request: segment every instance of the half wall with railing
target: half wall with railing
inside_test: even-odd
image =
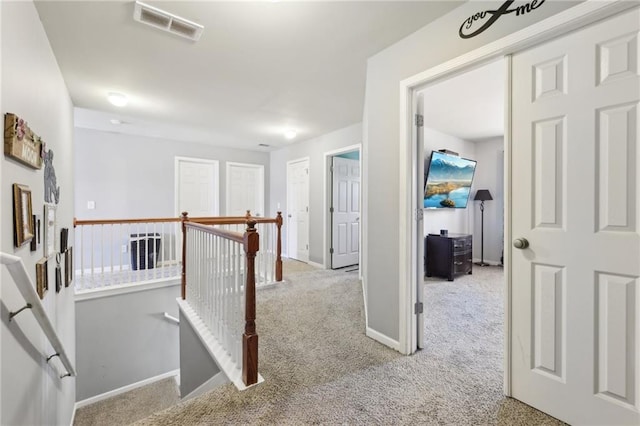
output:
[[[116,288],[134,283],[150,283],[181,278],[182,264],[182,239],[181,218],[148,218],[132,219],[74,220],[75,234],[74,261],[76,294],[106,288]],[[189,218],[189,221],[236,232],[244,232],[248,218],[256,221],[256,229],[263,236],[260,240],[260,251],[256,258],[256,283],[259,288],[271,285],[282,280],[281,237],[282,217],[280,211],[275,218],[253,218],[248,211],[246,216],[230,217],[203,217]]]

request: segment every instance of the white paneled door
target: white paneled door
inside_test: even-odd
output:
[[[332,269],[359,264],[360,209],[360,165],[358,160],[349,159],[338,157],[333,157],[332,172],[332,205],[331,209],[332,221],[331,264]]]
[[[264,165],[226,162],[226,208],[227,216],[244,216],[249,209],[253,216],[264,216]]]
[[[309,261],[309,158],[288,162],[287,166],[287,219],[285,232],[287,236],[287,253],[289,258],[305,261]]]
[[[182,212],[187,211],[190,217],[210,217],[219,215],[219,189],[218,162],[214,160],[208,160],[180,157],[176,157],[175,161],[176,173],[176,208],[178,215]]]
[[[512,111],[512,236],[512,316],[511,355],[512,396],[572,425],[640,425],[640,188],[638,171],[640,162],[639,135],[639,47],[640,13],[636,9],[513,56]]]

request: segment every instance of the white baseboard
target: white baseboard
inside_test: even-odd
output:
[[[186,396],[181,398],[182,402],[199,396],[217,387],[230,382],[226,375],[221,371],[205,382]]]
[[[75,421],[76,412],[78,408],[78,404],[76,403],[74,403],[74,406],[72,414],[71,421],[69,426],[73,426]]]
[[[502,266],[500,262],[498,261],[486,260],[485,258],[484,263],[488,264],[492,266]],[[477,266],[476,263],[480,263],[480,259],[473,258],[474,267]]]
[[[76,402],[75,407],[77,409],[87,406],[92,404],[127,392],[167,378],[179,375],[180,370],[178,369],[153,377],[110,391]]]
[[[322,264],[310,261],[307,261],[306,263],[312,266],[316,267],[320,269],[325,269],[325,266]]]
[[[400,346],[398,341],[392,339],[387,336],[368,327],[366,329],[366,336],[367,336],[387,346],[388,346],[397,351],[400,351]]]

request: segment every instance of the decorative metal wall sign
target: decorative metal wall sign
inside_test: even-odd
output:
[[[44,145],[40,137],[33,133],[25,121],[14,114],[6,112],[5,117],[4,144],[4,149],[5,155],[18,161],[23,164],[35,169],[41,169],[43,161],[43,150]]]
[[[45,166],[44,175],[44,195],[46,203],[53,203],[58,204],[60,195],[60,189],[57,185],[57,181],[54,167],[53,166],[53,161],[54,155],[53,151],[50,149],[45,152],[44,159]]]
[[[476,13],[465,20],[459,28],[459,36],[464,39],[472,38],[482,33],[497,21],[503,15],[514,13],[518,16],[524,15],[531,12],[541,6],[546,0],[532,0],[525,4],[508,9],[515,0],[507,0],[496,10],[487,10]]]

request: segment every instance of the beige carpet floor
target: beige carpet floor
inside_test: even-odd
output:
[[[453,283],[430,278],[425,281],[425,319],[427,348],[408,358],[364,336],[364,316],[361,285],[356,272],[312,270],[285,273],[286,282],[270,290],[258,292],[258,332],[260,336],[260,371],[266,382],[241,393],[231,385],[225,385],[191,401],[179,404],[138,421],[137,425],[356,424],[494,425],[558,425],[562,423],[517,401],[502,396],[502,302],[502,269],[497,267],[475,268],[473,275],[459,276]],[[124,416],[112,424],[125,424],[141,418]]]

